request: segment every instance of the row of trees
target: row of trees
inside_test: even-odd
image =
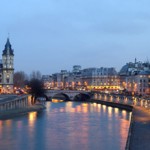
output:
[[[40,72],[38,71],[34,71],[29,75],[28,75],[23,71],[18,71],[14,73],[14,87],[20,88],[24,88],[27,84],[28,85],[31,80],[36,79],[41,80],[42,76]]]
[[[40,72],[38,71],[34,71],[29,75],[28,76],[25,72],[21,71],[19,71],[15,73],[14,76],[14,86],[16,90],[26,90],[26,92],[27,92],[31,94],[32,94],[32,101],[35,102],[38,96],[39,97],[44,96],[44,92],[43,83],[41,79],[42,77]]]

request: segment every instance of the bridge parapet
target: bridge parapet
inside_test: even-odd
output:
[[[59,94],[63,94],[61,95],[65,94],[66,95],[71,99],[69,100],[73,100],[75,97],[76,96],[82,93],[83,94],[87,93],[87,91],[79,91],[65,90],[47,90],[46,92],[46,96],[49,97],[53,98],[54,97]]]
[[[150,100],[138,97],[129,96],[118,94],[111,94],[96,92],[94,93],[93,91],[94,95],[93,99],[98,100],[106,101],[111,102],[117,103],[124,104],[132,106],[139,106],[143,107],[150,108]]]

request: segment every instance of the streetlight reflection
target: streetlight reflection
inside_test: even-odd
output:
[[[32,112],[28,114],[30,115],[28,117],[29,125],[31,127],[33,127],[37,118],[37,112]]]

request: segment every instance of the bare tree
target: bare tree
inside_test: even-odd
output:
[[[19,88],[23,88],[25,85],[25,81],[29,79],[28,78],[27,74],[24,73],[26,72],[20,71],[16,72],[14,74],[14,86]]]
[[[41,71],[33,71],[30,75],[30,79],[33,80],[31,79],[36,79],[41,80],[42,76],[40,72]]]

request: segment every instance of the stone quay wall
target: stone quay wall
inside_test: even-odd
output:
[[[2,112],[10,110],[18,109],[26,107],[29,105],[28,102],[28,96],[27,95],[23,96],[19,96],[15,98],[13,98],[11,99],[10,97],[10,100],[0,102],[0,112]]]

